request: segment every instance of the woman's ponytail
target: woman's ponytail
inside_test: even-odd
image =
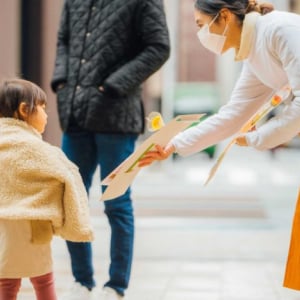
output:
[[[274,6],[270,3],[258,3],[257,1],[253,0],[249,0],[248,3],[248,5],[246,9],[246,13],[252,12],[255,11],[261,13],[263,15],[268,13],[274,10]]]

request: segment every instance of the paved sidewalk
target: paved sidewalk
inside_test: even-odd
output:
[[[213,162],[208,160],[202,153],[192,157],[157,164],[141,171],[133,185],[133,193],[136,215],[136,236],[134,260],[131,283],[125,300],[293,300],[300,300],[300,292],[281,288],[289,242],[290,230],[297,191],[300,180],[299,168],[300,164],[300,149],[279,150],[273,159],[269,152],[262,153],[236,147],[228,155],[216,176],[205,189],[202,184]],[[97,177],[91,193],[91,208],[96,234],[94,246],[96,277],[100,287],[107,278],[109,234],[109,227],[102,212],[102,204],[98,202]],[[69,258],[63,241],[55,237],[53,244],[54,266],[59,296],[65,291],[72,279],[69,264]],[[25,279],[19,300],[34,300],[29,282]]]

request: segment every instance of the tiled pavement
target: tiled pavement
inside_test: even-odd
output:
[[[215,178],[207,187],[201,187],[205,177],[212,164],[202,153],[190,158],[178,159],[173,163],[170,161],[155,165],[141,171],[133,185],[133,193],[136,215],[136,241],[131,283],[125,300],[300,300],[300,292],[281,288],[289,240],[291,222],[299,181],[300,149],[279,150],[273,158],[269,152],[261,153],[248,149],[233,148],[226,158]],[[96,275],[99,286],[107,279],[109,228],[102,212],[102,205],[98,201],[97,177],[91,193],[91,208],[96,235],[94,247]],[[71,281],[68,255],[63,241],[55,237],[53,245],[54,266],[58,295],[63,293]],[[24,300],[34,299],[28,280],[24,280],[19,299]]]

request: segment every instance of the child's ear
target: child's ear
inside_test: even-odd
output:
[[[25,102],[21,102],[19,105],[18,109],[18,113],[19,117],[21,117],[22,120],[25,120],[28,116],[28,106]]]

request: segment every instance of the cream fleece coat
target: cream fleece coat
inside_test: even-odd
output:
[[[67,159],[63,152],[57,147],[51,145],[43,140],[40,134],[32,127],[22,121],[11,118],[0,118],[0,168],[1,172],[0,187],[0,219],[13,220],[44,220],[51,221],[53,233],[67,240],[78,242],[91,241],[93,237],[92,229],[90,221],[87,194],[83,184],[77,167]]]

